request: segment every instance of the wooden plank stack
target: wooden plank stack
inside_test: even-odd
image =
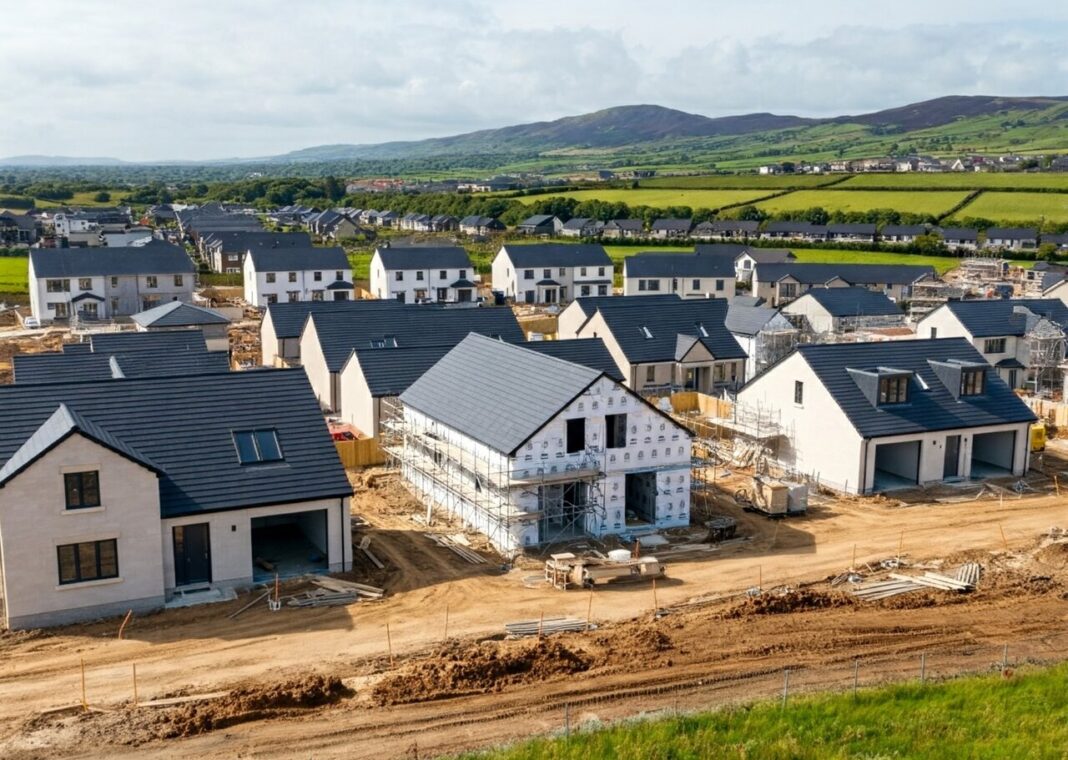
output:
[[[531,636],[546,635],[554,633],[593,630],[596,626],[587,624],[587,621],[574,618],[562,617],[547,618],[514,622],[505,624],[505,631],[512,636]]]
[[[441,534],[435,534],[427,533],[426,536],[432,541],[439,546],[450,550],[466,561],[472,564],[487,564],[486,558],[469,548],[461,545],[449,537]]]

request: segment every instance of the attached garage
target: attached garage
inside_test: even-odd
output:
[[[327,509],[288,514],[281,514],[252,518],[251,523],[252,553],[253,562],[252,575],[256,582],[271,580],[277,574],[281,577],[292,577],[304,574],[329,571],[328,550]]]
[[[916,486],[919,481],[921,446],[921,440],[876,444],[875,455],[874,490],[881,491]]]
[[[1002,477],[1012,475],[1016,442],[1017,431],[1009,430],[977,434],[973,437],[972,448],[971,474],[972,478]]]

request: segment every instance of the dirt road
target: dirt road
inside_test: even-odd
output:
[[[585,711],[604,717],[641,707],[650,684],[676,685],[717,676],[720,699],[760,697],[759,684],[778,689],[782,667],[810,667],[827,679],[843,677],[856,655],[875,661],[930,649],[962,647],[1064,632],[1068,613],[1059,566],[1035,569],[1026,550],[1053,525],[1068,526],[1068,501],[1055,494],[1055,484],[1034,479],[1037,491],[1016,499],[904,505],[895,500],[840,500],[815,505],[807,517],[775,523],[735,511],[746,539],[714,551],[667,557],[669,579],[656,587],[658,605],[669,608],[697,598],[735,594],[760,583],[764,588],[825,579],[849,566],[904,553],[913,559],[981,556],[1006,574],[961,604],[887,611],[886,607],[840,608],[783,615],[727,617],[728,601],[674,614],[663,622],[672,648],[651,656],[611,637],[630,637],[634,624],[611,627],[584,675],[492,694],[393,707],[371,707],[366,690],[389,666],[388,643],[398,661],[441,643],[447,614],[450,637],[499,635],[505,622],[548,615],[586,616],[589,595],[522,586],[530,568],[500,574],[495,566],[470,565],[430,542],[409,516],[421,510],[387,482],[361,496],[374,549],[388,565],[386,574],[360,576],[387,585],[392,593],[382,602],[318,609],[251,610],[232,622],[225,617],[246,601],[170,611],[132,621],[122,642],[116,639],[118,620],[47,633],[0,635],[0,753],[5,756],[99,755],[101,742],[111,757],[139,751],[122,741],[145,741],[152,733],[92,732],[93,719],[28,727],[31,715],[80,701],[80,662],[85,662],[88,699],[92,705],[115,709],[132,698],[131,666],[136,662],[140,699],[215,691],[246,683],[305,677],[311,672],[341,676],[358,694],[335,707],[151,745],[154,754],[189,757],[210,755],[391,757],[405,753],[415,741],[423,751],[441,752],[557,728],[561,697],[577,700],[637,689],[634,695]],[[649,585],[599,589],[593,596],[592,618],[601,624],[649,616],[654,601]],[[593,634],[562,637],[567,645],[585,651]],[[1053,575],[1053,582],[1031,583],[1034,575]],[[692,698],[709,699],[707,691],[696,689]],[[1002,559],[988,559],[989,549],[1002,553]],[[618,657],[603,654],[619,645]]]

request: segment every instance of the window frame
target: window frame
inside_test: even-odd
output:
[[[909,375],[887,375],[879,378],[878,382],[877,397],[879,406],[904,404],[909,402]]]
[[[102,506],[102,500],[100,489],[99,470],[83,470],[63,473],[64,485],[64,497],[65,509],[73,511],[84,509],[90,509]],[[87,476],[92,476],[93,484],[89,491],[95,490],[95,499],[86,500],[87,485],[86,487]],[[72,491],[77,492],[77,503],[71,500]],[[72,489],[71,482],[77,478],[77,485]]]
[[[278,436],[277,428],[254,428],[252,429],[231,431],[232,438],[239,463],[243,466],[263,464],[271,464],[285,461],[284,450]],[[269,434],[278,455],[264,455],[264,441],[260,438]],[[242,443],[251,444],[253,458],[247,459],[242,449]]]
[[[566,420],[565,439],[565,450],[567,454],[583,453],[586,448],[586,418],[582,417],[576,418],[570,418]],[[575,440],[580,439],[576,447]]]
[[[804,401],[804,382],[800,380],[794,380],[794,404],[799,405],[803,405]]]
[[[625,448],[627,444],[627,413],[610,414],[606,414],[606,422],[605,445],[606,449],[618,449]]]
[[[146,275],[146,288],[153,289],[158,289],[158,277],[155,275]]]
[[[961,375],[961,379],[960,396],[967,397],[982,395],[985,391],[985,386],[986,372],[982,369],[973,369],[971,370],[964,370]]]
[[[69,544],[61,544],[56,546],[57,570],[58,585],[65,586],[120,578],[117,538],[110,538]],[[92,547],[92,562],[95,575],[90,577],[83,575],[84,566],[82,552],[87,551],[87,547]],[[64,577],[64,550],[71,550],[73,563],[73,577]],[[107,569],[106,575],[103,554],[100,547],[110,544],[113,566]]]
[[[1007,346],[1007,342],[1005,337],[994,337],[984,339],[984,348],[983,353],[994,354],[1001,353],[1005,353]]]

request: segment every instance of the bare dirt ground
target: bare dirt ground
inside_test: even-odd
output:
[[[12,364],[12,357],[17,354],[26,353],[36,353],[60,350],[61,345],[70,339],[69,331],[53,329],[34,331],[21,330],[17,325],[0,326],[0,384],[11,384],[14,379]]]
[[[561,728],[564,700],[574,705],[574,722],[610,719],[664,706],[666,689],[683,709],[763,697],[781,689],[783,668],[799,671],[798,689],[841,688],[851,677],[854,658],[863,658],[867,680],[914,677],[919,652],[939,653],[931,669],[987,668],[1004,642],[1030,641],[1027,658],[1062,657],[1068,640],[1068,544],[1042,539],[1054,525],[1068,527],[1068,503],[1052,479],[1068,468],[1052,451],[1043,462],[1050,476],[1032,475],[1028,491],[965,501],[977,487],[900,494],[901,498],[816,500],[807,516],[777,522],[739,511],[728,498],[719,498],[712,509],[738,517],[741,539],[710,549],[661,551],[669,576],[656,587],[656,605],[671,613],[655,621],[653,589],[647,584],[602,587],[591,593],[525,587],[522,579],[536,573],[537,557],[503,568],[501,559],[474,566],[426,538],[420,507],[388,474],[374,470],[356,476],[354,542],[365,536],[387,568],[379,570],[358,555],[352,578],[389,589],[384,600],[330,608],[252,608],[233,621],[226,618],[251,598],[134,618],[118,641],[118,619],[45,632],[0,634],[0,756],[13,758],[157,755],[164,757],[424,757],[503,742]],[[947,569],[969,560],[983,563],[984,578],[973,594],[921,593],[862,605],[827,584],[829,577],[900,553]],[[589,609],[599,630],[535,640],[503,641],[503,623],[559,614],[585,618]],[[132,709],[132,665],[136,664],[140,701],[228,691],[212,700]],[[784,598],[747,600],[744,590],[756,586],[804,588]],[[92,712],[81,710],[81,662]],[[434,524],[432,532],[458,532],[457,526]]]

